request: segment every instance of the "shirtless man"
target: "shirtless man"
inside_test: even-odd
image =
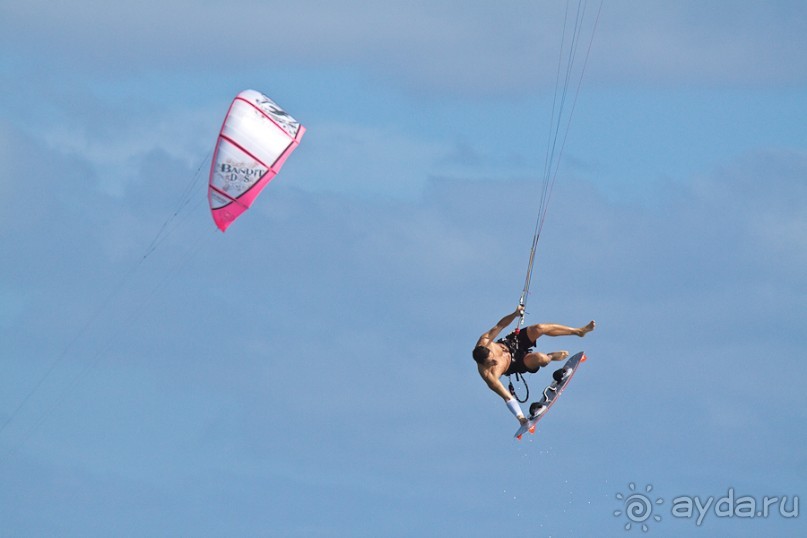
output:
[[[478,366],[479,373],[489,388],[504,399],[509,410],[522,424],[527,422],[518,402],[503,385],[499,378],[504,375],[529,372],[534,374],[540,367],[548,365],[552,361],[561,361],[568,357],[568,351],[556,351],[547,354],[531,350],[538,338],[544,335],[553,337],[571,335],[582,337],[595,328],[595,322],[591,321],[583,327],[574,328],[556,324],[537,324],[528,326],[517,333],[512,332],[502,339],[493,340],[518,317],[522,315],[524,307],[520,305],[514,312],[504,317],[491,329],[480,336],[472,354]]]

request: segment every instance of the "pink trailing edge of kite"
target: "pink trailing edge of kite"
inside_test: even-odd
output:
[[[208,196],[213,220],[218,228],[224,231],[252,205],[260,193],[279,171],[288,157],[298,145],[306,129],[266,96],[253,90],[242,91],[233,101],[220,130],[211,166]]]

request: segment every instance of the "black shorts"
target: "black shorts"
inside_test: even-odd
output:
[[[533,370],[528,369],[524,363],[524,357],[533,350],[531,349],[535,346],[535,342],[528,337],[526,329],[522,329],[517,334],[513,331],[505,337],[495,341],[506,346],[511,356],[511,363],[504,375],[509,375],[517,373],[521,374],[529,372],[530,373],[536,373],[540,367]]]

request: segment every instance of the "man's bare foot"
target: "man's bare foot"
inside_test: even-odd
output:
[[[596,325],[595,321],[591,320],[586,326],[582,327],[577,330],[578,331],[577,335],[580,337],[584,336],[595,329]]]
[[[547,354],[549,357],[551,361],[558,361],[566,359],[569,355],[568,351],[563,350],[565,351],[561,351],[551,352]]]

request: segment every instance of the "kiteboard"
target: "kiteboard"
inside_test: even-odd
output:
[[[580,364],[586,360],[585,352],[579,352],[568,359],[560,369],[556,370],[553,374],[553,382],[544,389],[541,398],[530,405],[530,416],[526,424],[521,424],[514,437],[520,440],[527,431],[534,434],[536,424],[546,415],[549,409],[560,396],[576,372],[579,368]]]

